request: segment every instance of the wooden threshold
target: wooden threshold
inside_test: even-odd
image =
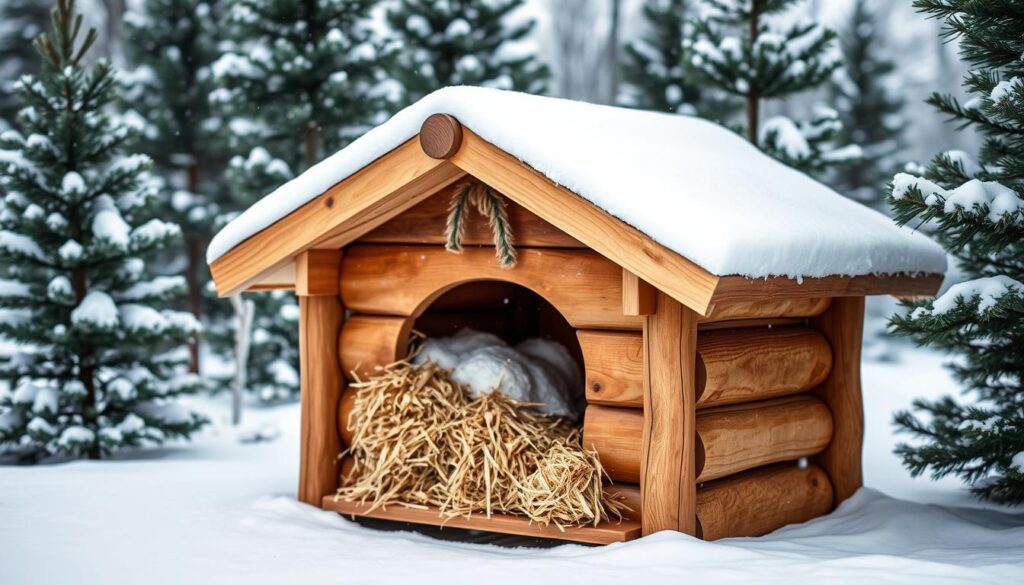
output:
[[[384,520],[462,529],[485,531],[528,537],[562,540],[590,544],[607,544],[632,540],[641,537],[640,521],[629,519],[602,523],[597,526],[572,527],[561,530],[556,526],[531,523],[529,519],[513,515],[493,514],[488,519],[483,513],[469,517],[443,518],[436,508],[418,509],[395,505],[368,511],[372,505],[346,501],[329,495],[322,498],[322,509],[348,516],[366,517]]]

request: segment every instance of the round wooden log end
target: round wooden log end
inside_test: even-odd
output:
[[[462,143],[462,127],[458,120],[448,114],[434,114],[427,118],[422,125],[419,135],[419,139],[422,150],[431,158],[442,160],[450,158],[458,151]]]
[[[349,387],[345,389],[339,404],[338,424],[340,437],[341,437],[343,446],[350,446],[355,433],[349,424],[351,413],[355,406],[355,401],[357,393],[357,389]]]

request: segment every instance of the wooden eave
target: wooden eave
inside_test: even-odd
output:
[[[426,154],[417,135],[266,228],[243,241],[211,264],[211,272],[220,297],[248,290],[262,290],[285,287],[271,276],[285,274],[296,256],[307,249],[343,247],[468,174],[476,178],[696,312],[705,316],[716,304],[770,297],[853,296],[884,294],[907,297],[935,295],[942,281],[943,274],[839,276],[798,280],[782,277],[752,279],[740,276],[716,276],[567,189],[555,183],[515,157],[498,148],[466,128],[461,128],[460,140],[448,158],[436,159]]]

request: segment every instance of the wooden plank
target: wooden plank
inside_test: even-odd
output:
[[[322,499],[322,508],[348,516],[358,516],[393,521],[472,530],[476,530],[530,537],[561,540],[591,544],[607,544],[632,540],[640,537],[640,522],[628,519],[602,523],[597,526],[588,526],[560,529],[556,526],[533,523],[527,518],[513,515],[493,514],[488,518],[483,514],[475,514],[469,517],[442,517],[436,508],[420,509],[394,505],[384,509],[370,510],[371,505],[347,501],[329,496]]]
[[[337,489],[338,475],[336,459],[340,451],[340,443],[337,430],[337,404],[345,384],[337,359],[337,341],[343,317],[342,307],[337,297],[315,296],[300,296],[299,301],[299,336],[301,387],[300,475],[298,493],[300,501],[317,506],[324,495],[331,494]]]
[[[639,316],[652,314],[655,310],[656,296],[656,290],[648,283],[644,281],[628,270],[623,269],[622,274],[623,302],[623,314]]]
[[[339,341],[339,361],[344,374],[350,381],[359,378],[364,379],[374,374],[377,368],[391,363],[405,357],[408,347],[409,337],[413,324],[413,318],[354,315],[348,318],[341,329]]]
[[[236,246],[212,263],[210,268],[220,296],[227,296],[244,289],[262,274],[293,258],[301,251],[314,247],[338,249],[464,176],[464,172],[449,162],[433,159],[424,154],[416,140],[411,139],[271,225]]]
[[[799,318],[813,317],[823,313],[831,303],[831,297],[808,297],[786,298],[762,297],[754,300],[744,300],[736,301],[720,300],[715,303],[706,317],[702,317],[700,321],[702,325],[706,325],[726,321],[758,319]]]
[[[621,312],[621,270],[615,264],[591,251],[522,248],[518,250],[519,259],[515,268],[507,269],[498,266],[491,248],[468,248],[458,255],[434,246],[354,245],[347,248],[342,263],[341,294],[347,308],[360,313],[418,317],[433,301],[455,286],[473,281],[494,280],[509,282],[528,288],[546,299],[576,328],[615,329],[640,329],[642,317],[624,316]]]
[[[798,280],[782,277],[760,278],[753,279],[741,276],[725,276],[721,277],[710,304],[755,301],[766,298],[779,299],[793,299],[803,297],[843,297],[887,294],[901,297],[934,296],[941,285],[944,274],[918,274],[866,275],[856,276],[830,276],[818,278],[805,278]]]
[[[321,250],[307,250],[296,256],[295,267],[295,293],[300,296],[332,296],[337,297],[339,293],[339,277],[342,252],[338,249],[325,249]]]
[[[586,397],[589,404],[600,404],[624,406],[639,408],[643,405],[643,341],[641,333],[581,330],[576,333],[584,360]]]
[[[812,465],[802,468],[794,463],[752,471],[706,484],[697,491],[697,513],[701,537],[710,541],[728,537],[750,537],[761,536],[787,525],[805,522],[831,511],[832,488],[827,476],[819,467]]]
[[[777,327],[783,327],[799,325],[807,325],[809,319],[803,318],[767,318],[763,319],[745,319],[724,321],[706,322],[700,322],[698,325],[698,332],[723,330],[726,329],[769,329]]]
[[[828,312],[812,321],[812,325],[820,330],[829,341],[832,347],[834,364],[830,376],[814,391],[831,409],[835,423],[835,430],[832,442],[815,460],[828,474],[834,488],[836,505],[853,495],[863,484],[861,459],[864,437],[864,421],[860,375],[864,312],[864,297],[851,297],[836,300]]]
[[[294,290],[296,278],[296,262],[289,260],[276,267],[261,274],[259,279],[250,284],[246,290],[251,291],[286,290]]]
[[[642,529],[645,536],[665,529],[696,535],[696,443],[695,420],[696,409],[695,366],[698,315],[667,294],[659,291],[655,313],[644,318],[644,371],[641,458],[639,480],[642,496]]]
[[[804,395],[697,411],[696,418],[696,446],[695,481],[707,481],[763,465],[814,455],[828,447],[833,431],[832,415],[823,402],[812,396]],[[616,408],[593,405],[586,408],[583,427],[583,439],[585,447],[595,449],[612,480],[630,483],[640,481],[643,475],[643,412],[638,409]]]
[[[457,166],[556,226],[572,237],[661,290],[701,315],[706,313],[718,281],[718,277],[646,236],[635,228],[609,214],[572,192],[556,184],[521,161],[499,149],[464,127],[462,148],[449,160]]]
[[[711,407],[773,398],[811,390],[827,378],[832,366],[832,353],[828,341],[811,327],[792,327],[711,331],[699,330],[697,344],[696,388],[698,410]],[[626,332],[600,332],[584,330],[577,332],[585,362],[587,399],[588,403],[641,409],[643,402],[642,335]]]
[[[361,237],[358,241],[365,243],[396,243],[430,245],[444,245],[446,241],[446,228],[449,206],[453,193],[464,181],[449,186],[415,206],[393,218]],[[583,244],[512,200],[507,201],[507,211],[514,242],[517,247],[539,247],[584,248]],[[463,244],[493,246],[493,234],[487,220],[474,212],[469,215],[464,225]]]

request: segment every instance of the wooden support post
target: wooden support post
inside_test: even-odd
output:
[[[643,327],[644,343],[644,418],[641,468],[642,532],[645,536],[662,530],[674,530],[696,536],[696,473],[695,469],[696,445],[696,399],[695,376],[698,315],[671,297],[658,291],[655,312],[645,318]]]
[[[311,249],[300,253],[295,259],[295,293],[299,296],[339,296],[339,276],[341,260],[341,250]]]
[[[656,289],[628,270],[622,269],[622,284],[623,314],[629,316],[640,316],[652,314],[655,310],[656,298]]]
[[[830,342],[833,354],[833,367],[828,377],[814,392],[831,408],[834,425],[833,438],[828,448],[814,459],[825,471],[833,484],[835,505],[851,497],[863,484],[861,463],[864,429],[862,395],[860,379],[861,356],[864,316],[864,297],[842,297],[834,300],[828,311],[812,320],[812,326],[820,330]]]
[[[299,296],[299,328],[301,395],[300,471],[298,494],[299,501],[320,507],[323,496],[335,493],[339,480],[337,457],[341,449],[337,422],[338,406],[344,382],[338,358],[338,341],[344,313],[339,297],[336,292],[334,296]],[[296,283],[296,290],[319,292],[317,282],[325,282],[321,270],[308,270],[306,283]],[[334,251],[334,266],[340,265],[340,251]],[[317,253],[321,260],[315,264],[323,264],[324,255]]]

